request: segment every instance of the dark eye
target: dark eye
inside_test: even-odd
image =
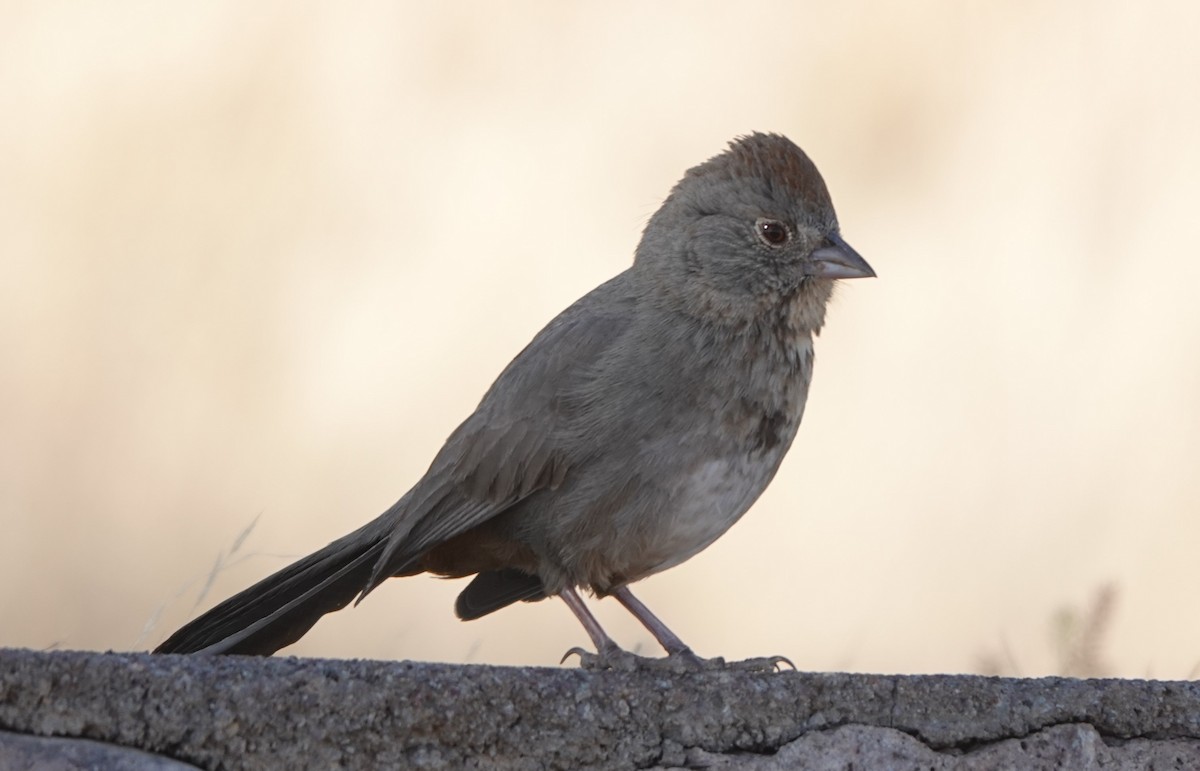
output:
[[[769,246],[777,247],[786,243],[790,240],[791,234],[787,226],[783,223],[779,221],[765,218],[760,218],[756,223],[756,230],[759,237],[763,242]]]

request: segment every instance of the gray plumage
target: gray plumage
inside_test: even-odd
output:
[[[713,542],[745,512],[771,481],[798,430],[812,374],[812,340],[822,326],[834,279],[873,275],[867,263],[842,241],[829,195],[816,168],[798,147],[779,135],[754,134],[734,141],[726,152],[688,171],[647,225],[632,266],[580,299],[548,324],[502,372],[473,413],[451,434],[424,476],[401,499],[374,521],[231,598],[176,632],[157,652],[271,653],[301,637],[321,616],[366,595],[389,577],[427,572],[449,576],[476,576],[455,605],[460,618],[476,618],[517,601],[539,599],[579,587],[603,595],[684,561]]]

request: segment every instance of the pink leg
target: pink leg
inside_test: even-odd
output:
[[[751,659],[727,665],[723,658],[701,659],[636,598],[627,587],[622,587],[610,593],[646,627],[667,652],[666,658],[647,659],[622,650],[604,631],[573,588],[564,589],[559,595],[583,625],[597,650],[595,655],[576,647],[569,651],[563,660],[573,654],[580,656],[580,666],[586,669],[617,669],[630,671],[646,667],[676,672],[685,672],[726,667],[757,672],[776,671],[783,662],[795,669],[790,660],[779,656]]]
[[[677,636],[641,602],[633,596],[627,586],[623,586],[613,591],[612,595],[642,623],[662,646],[669,655],[694,655],[688,646]]]
[[[601,655],[620,650],[616,643],[606,634],[595,617],[588,609],[579,595],[573,588],[566,588],[558,594],[584,627],[596,648],[597,653]]]

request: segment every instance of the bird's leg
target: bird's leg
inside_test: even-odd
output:
[[[596,648],[596,654],[579,647],[571,648],[562,658],[563,663],[572,655],[579,656],[581,669],[620,669],[631,670],[636,668],[639,657],[620,648],[604,630],[574,588],[569,587],[559,592],[559,596],[582,624]]]
[[[633,595],[627,586],[622,586],[611,593],[651,633],[668,654],[666,661],[674,665],[667,667],[686,670],[723,668],[727,667],[752,671],[776,671],[783,662],[795,669],[794,663],[782,656],[756,658],[743,661],[726,663],[723,658],[704,659],[698,656],[676,635],[640,601]]]
[[[562,590],[559,595],[583,625],[596,648],[595,654],[578,647],[570,649],[563,657],[563,662],[571,655],[579,656],[581,669],[618,669],[628,671],[644,668],[701,669],[708,663],[698,657],[672,632],[625,588],[615,591],[614,596],[647,627],[669,654],[666,659],[649,659],[623,650],[606,633],[573,587]]]
[[[616,598],[654,637],[669,655],[678,655],[686,657],[696,657],[689,647],[640,601],[631,592],[627,586],[622,586],[612,592],[612,596]]]
[[[667,657],[658,659],[639,656],[622,649],[607,634],[576,591],[572,588],[565,589],[558,594],[582,624],[596,648],[595,654],[578,647],[573,648],[564,655],[563,662],[572,655],[579,656],[581,669],[612,669],[629,671],[641,669],[664,670],[674,672],[691,672],[708,669],[732,668],[753,671],[776,671],[781,663],[792,664],[785,657],[767,657],[727,663],[722,658],[704,659],[699,657],[624,586],[613,591],[612,595],[644,625],[667,652]]]
[[[626,585],[613,590],[612,595],[651,633],[668,654],[665,659],[647,659],[643,666],[682,671],[692,671],[724,667],[725,662],[722,658],[703,659],[696,654],[636,597],[632,593]]]
[[[599,654],[612,650],[620,650],[619,646],[608,636],[592,613],[588,609],[582,599],[573,588],[566,588],[560,592],[559,596],[582,624]]]

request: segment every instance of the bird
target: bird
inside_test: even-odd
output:
[[[776,475],[801,423],[813,370],[813,338],[820,333],[836,281],[876,276],[871,266],[843,239],[826,183],[807,154],[782,134],[754,132],[734,138],[723,151],[686,171],[645,226],[630,267],[593,289],[549,322],[500,374],[473,412],[451,433],[423,476],[390,508],[363,526],[232,596],[183,626],[155,649],[156,653],[270,655],[300,639],[324,615],[360,601],[390,578],[420,574],[471,579],[456,599],[455,612],[463,620],[477,619],[513,604],[559,596],[582,624],[596,651],[573,648],[583,666],[611,669],[649,660],[699,666],[724,659],[702,659],[631,593],[630,584],[685,562],[719,538],[748,510]],[[580,596],[580,589],[600,598],[612,596],[644,625],[668,655],[652,660],[625,651],[605,632]]]

